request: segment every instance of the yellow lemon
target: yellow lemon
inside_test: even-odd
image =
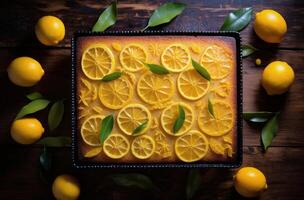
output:
[[[44,133],[44,129],[40,122],[37,119],[33,118],[22,118],[24,119],[19,119],[14,121],[11,127],[11,130],[10,130],[12,138],[17,142],[21,144],[30,144],[34,143],[41,138],[42,134]]]
[[[74,176],[64,174],[57,177],[53,183],[52,188],[53,193],[54,197],[58,200],[74,200],[78,199],[80,192],[80,186],[76,178],[72,177]]]
[[[58,18],[54,16],[43,16],[45,17],[41,17],[38,21],[35,28],[35,32],[38,40],[43,44],[48,46],[52,46],[57,44],[62,40],[64,39],[65,33],[65,27],[63,22]]]
[[[277,43],[281,42],[284,36],[287,31],[287,25],[285,19],[277,12],[273,10],[263,10],[263,11],[256,13],[256,17],[254,23],[254,29],[257,35],[263,40],[270,43]]]
[[[245,197],[249,197],[249,198],[258,196],[264,191],[268,188],[267,187],[266,179],[263,173],[259,170],[253,167],[242,167],[237,173],[234,178],[234,185],[237,192],[241,195]]]
[[[284,93],[287,91],[294,81],[294,72],[292,68],[285,62],[279,61],[275,61],[266,66],[266,67],[263,72],[262,77],[262,84],[269,96],[270,95],[279,95]]]
[[[26,87],[30,87],[36,84],[41,79],[44,74],[44,71],[39,62],[32,58],[28,57],[18,57],[11,62],[7,70],[9,79],[15,84],[19,86]]]

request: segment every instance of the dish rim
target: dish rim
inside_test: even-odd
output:
[[[103,32],[81,31],[77,31],[71,39],[71,57],[72,61],[71,74],[71,119],[72,141],[72,166],[78,169],[99,168],[236,168],[241,166],[243,159],[243,123],[242,119],[243,107],[243,94],[242,59],[241,38],[239,32],[227,31],[143,31],[145,32],[137,31],[109,31]],[[77,65],[76,55],[77,47],[77,40],[79,37],[98,36],[154,36],[166,36],[170,35],[177,36],[220,36],[233,37],[236,42],[236,54],[237,76],[236,84],[237,86],[236,96],[237,104],[237,118],[236,116],[237,124],[237,130],[236,128],[237,136],[237,152],[235,161],[229,162],[186,163],[139,163],[122,164],[116,163],[97,163],[81,161],[78,159],[79,146],[77,130],[77,110],[76,85],[77,75],[76,71]]]

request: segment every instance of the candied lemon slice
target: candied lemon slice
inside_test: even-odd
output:
[[[197,100],[205,95],[208,90],[210,85],[209,81],[203,78],[196,70],[192,69],[180,73],[178,77],[177,83],[179,92],[183,97],[189,100]]]
[[[144,135],[142,136],[136,137],[133,141],[131,147],[131,151],[134,156],[139,159],[145,159],[150,158],[153,154],[155,150],[155,142],[150,136]]]
[[[88,158],[92,158],[96,156],[102,152],[102,147],[97,147],[95,148],[94,148],[85,153],[84,157]]]
[[[222,142],[220,142],[217,140],[213,138],[210,138],[209,143],[210,148],[212,151],[213,152],[216,154],[223,155],[224,157],[225,153],[225,149],[221,143]]]
[[[191,58],[189,50],[184,46],[180,44],[175,44],[171,45],[164,50],[161,56],[161,61],[164,67],[168,69],[169,71],[174,72],[180,72],[184,70],[184,69],[188,67],[191,61]]]
[[[97,90],[95,86],[91,84],[88,80],[81,78],[80,81],[80,89],[78,97],[78,104],[84,103],[83,104],[86,106],[88,106],[90,102],[94,101],[97,97]]]
[[[220,101],[216,100],[212,102],[213,107],[214,117],[208,112],[208,109],[206,105],[205,105],[201,111],[199,111],[198,118],[198,124],[200,129],[205,133],[211,136],[221,136],[225,134],[229,131],[230,131],[233,125],[233,115],[231,106],[229,104],[222,101]]]
[[[205,50],[201,58],[200,63],[207,69],[210,74],[212,79],[221,79],[225,77],[229,74],[232,67],[232,58],[230,54],[226,52],[223,48],[216,45],[212,45]]]
[[[113,159],[118,159],[123,157],[128,153],[130,149],[130,145],[128,139],[124,136],[120,134],[114,133],[113,133],[108,136],[108,137],[104,142],[103,147],[104,153],[109,157]]]
[[[132,135],[133,131],[139,126],[144,123],[147,122],[146,127],[138,133],[136,135],[142,134],[146,132],[149,128],[152,120],[150,111],[143,105],[141,104],[129,104],[120,110],[117,116],[117,122],[119,127],[124,133],[128,135]]]
[[[181,102],[177,103],[174,103],[164,109],[161,115],[161,125],[165,132],[171,135],[178,136],[179,136],[189,131],[193,124],[194,120],[194,113],[192,108],[188,104]],[[173,131],[173,127],[178,116],[179,112],[179,105],[183,107],[185,112],[185,118],[184,122],[182,126],[177,133],[174,133]]]
[[[150,72],[148,72],[143,75],[140,78],[137,85],[137,92],[141,99],[145,102],[149,104],[155,104],[164,102],[170,100],[174,93],[174,83],[171,77],[167,75],[162,75],[154,74]]]
[[[119,57],[121,64],[125,69],[129,71],[134,72],[138,71],[144,68],[144,64],[143,63],[147,62],[147,54],[145,50],[142,46],[135,44],[130,44],[126,46],[125,47],[121,52]]]
[[[222,98],[229,96],[229,95],[231,91],[231,87],[229,83],[227,82],[220,82],[218,85],[211,89],[213,90],[210,90],[220,97],[224,97]]]
[[[114,56],[109,48],[103,45],[94,45],[89,47],[89,48],[85,50],[82,56],[81,64],[83,73],[90,79],[95,80],[99,80],[101,79],[112,70],[115,64]]]
[[[162,157],[163,158],[167,158],[171,156],[172,154],[172,152],[166,135],[162,132],[158,130],[156,130],[154,134],[155,143],[156,143],[155,153]]]
[[[133,95],[133,88],[128,78],[124,76],[123,76],[119,78],[108,82],[102,82],[100,83],[99,92],[99,98],[102,104],[107,107],[111,109],[119,109],[126,105],[131,99]]]
[[[179,137],[175,142],[175,152],[178,158],[183,161],[186,162],[194,162],[202,159],[207,153],[209,148],[208,141],[206,137],[203,133],[200,132],[195,130],[192,130],[186,134]]]
[[[83,141],[87,144],[91,146],[99,146],[101,145],[99,136],[101,127],[101,122],[103,118],[103,116],[101,115],[93,115],[85,120],[82,125],[81,128],[81,134]]]

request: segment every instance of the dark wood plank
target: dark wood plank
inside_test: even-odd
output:
[[[51,150],[53,157],[53,169],[52,174],[54,177],[63,173],[69,173],[74,175],[80,180],[82,192],[81,199],[88,199],[92,200],[103,199],[185,199],[185,187],[188,169],[133,169],[128,170],[122,169],[112,170],[108,169],[100,170],[79,170],[71,169],[71,153],[69,148],[59,148]],[[304,155],[304,148],[280,147],[275,147],[269,148],[267,154],[263,154],[258,147],[244,147],[244,166],[254,166],[262,170],[265,174],[268,181],[269,189],[262,195],[261,199],[273,199],[277,198],[284,200],[303,199],[304,195],[299,186],[304,185],[304,162],[302,158]],[[31,199],[52,199],[51,186],[44,183],[39,177],[38,162],[38,158],[43,148],[31,148],[18,146],[17,148],[1,147],[0,155],[3,163],[0,167],[1,172],[0,182],[5,184],[0,184],[0,189],[1,199],[12,199],[16,200]],[[225,200],[232,199],[243,199],[234,191],[232,179],[235,170],[221,169],[201,169],[202,187],[195,199],[221,199]],[[105,177],[110,174],[119,173],[128,173],[130,172],[136,172],[148,175],[161,190],[160,193],[155,194],[138,190],[128,189],[113,186],[111,183],[107,183],[105,188],[101,186],[106,182]]]
[[[55,15],[62,19],[66,25],[67,35],[64,40],[59,46],[69,47],[72,34],[76,31],[81,30],[90,30],[97,19],[102,10],[108,5],[110,1],[99,1],[91,0],[83,1],[39,0],[21,1],[23,0],[6,1],[1,5],[0,10],[3,16],[0,19],[0,24],[2,24],[0,47],[5,47],[9,46],[13,47],[22,45],[31,46],[38,46],[42,47],[35,38],[34,31],[35,22],[42,16],[47,15]],[[286,19],[288,26],[288,32],[283,42],[278,45],[270,45],[263,42],[257,38],[252,29],[252,24],[242,32],[243,40],[246,43],[252,43],[258,47],[263,48],[275,48],[279,47],[288,48],[304,48],[304,38],[301,36],[304,30],[302,24],[302,20],[304,16],[304,1],[278,1],[274,0],[266,1],[231,1],[227,0],[221,1],[210,1],[206,0],[200,1],[192,0],[182,2],[187,2],[188,6],[184,13],[171,23],[156,29],[159,30],[198,31],[217,31],[221,26],[226,15],[230,12],[241,7],[246,7],[253,6],[256,12],[266,8],[270,8],[279,11]],[[133,0],[129,1],[125,0],[120,0],[118,6],[119,12],[117,24],[109,30],[139,30],[145,26],[149,17],[155,8],[162,3],[167,1],[161,0],[150,1],[146,0],[142,1]]]
[[[303,86],[304,69],[302,65],[304,57],[303,51],[280,50],[278,51],[269,50],[263,51],[244,59],[244,111],[282,111],[280,122],[280,130],[273,143],[274,146],[304,146],[304,139],[300,130],[304,129],[304,124],[301,122],[304,121],[304,105],[302,100],[304,99]],[[19,109],[28,102],[24,95],[34,91],[39,91],[54,100],[62,98],[70,98],[70,49],[40,49],[22,48],[20,49],[0,49],[0,53],[3,57],[0,60],[0,91],[2,91],[4,96],[0,100],[0,118],[2,126],[0,128],[0,144],[15,144],[10,138],[9,131],[11,123]],[[268,63],[278,59],[289,62],[296,72],[296,80],[289,93],[279,97],[269,97],[260,86],[260,76],[264,66]],[[23,55],[31,56],[38,59],[46,70],[46,74],[42,81],[38,85],[33,88],[28,89],[20,88],[11,84],[7,77],[6,71],[6,67],[14,57]],[[244,123],[244,144],[250,146],[255,146],[260,144],[260,140],[259,136],[261,128]],[[64,121],[58,130],[53,133],[46,132],[45,135],[70,135],[71,131],[70,127],[69,110],[70,105],[67,100],[66,105],[66,113]],[[45,127],[47,126],[46,119],[48,112],[44,111],[37,116],[43,120]],[[255,66],[254,62],[257,57],[262,59],[262,66]]]

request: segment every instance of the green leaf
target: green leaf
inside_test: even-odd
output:
[[[37,92],[32,92],[34,93],[31,93],[25,96],[30,100],[34,100],[43,98],[43,95],[41,93]]]
[[[148,124],[148,120],[147,120],[141,124],[133,130],[132,135],[135,135],[139,133],[146,128],[147,124]]]
[[[36,112],[42,110],[47,107],[50,102],[49,100],[43,99],[38,99],[31,101],[31,102],[24,106],[22,108],[17,115],[15,119],[19,119],[29,114],[35,113]]]
[[[58,127],[63,118],[64,110],[64,105],[63,101],[65,100],[59,100],[54,103],[50,109],[48,116],[48,123],[50,130],[51,131],[52,131]]]
[[[159,190],[153,183],[149,177],[145,175],[136,173],[131,173],[127,174],[115,174],[108,177],[111,180],[117,185],[119,186],[131,188],[135,188],[145,190],[152,190],[157,191]]]
[[[92,31],[99,32],[101,32],[105,30],[116,23],[117,13],[117,6],[116,1],[114,2],[102,12],[97,21],[93,27]]]
[[[211,80],[211,78],[209,72],[202,66],[198,63],[192,59],[192,65],[199,74],[204,78],[209,81]]]
[[[149,64],[145,63],[145,64],[150,70],[152,72],[156,74],[165,75],[163,74],[167,74],[170,72],[164,67],[159,65],[153,64]]]
[[[247,44],[246,44],[241,46],[242,52],[242,57],[246,57],[252,54],[256,51],[259,50],[251,45]]]
[[[235,11],[231,13],[225,18],[224,23],[220,29],[222,31],[240,31],[246,27],[250,22],[252,17],[253,9],[252,7],[248,7],[246,8],[242,8]]]
[[[101,143],[103,144],[104,142],[110,134],[113,128],[114,124],[114,118],[112,114],[110,115],[109,115],[103,119],[101,123],[100,138]]]
[[[187,180],[187,184],[186,191],[187,199],[189,200],[193,198],[195,194],[199,189],[201,185],[201,178],[200,173],[198,169],[191,169],[189,172]]]
[[[50,153],[49,153],[47,148],[45,145],[42,153],[39,158],[40,164],[43,169],[43,170],[48,171],[51,169],[52,160],[51,157]]]
[[[267,121],[276,113],[270,112],[265,112],[261,111],[263,112],[244,112],[243,114],[243,118],[247,121],[259,123],[262,123]]]
[[[161,24],[167,23],[169,22],[177,16],[181,14],[186,7],[186,4],[180,3],[165,3],[156,9],[150,18],[148,24],[142,31],[146,30],[149,27],[153,27],[157,26]]]
[[[185,113],[184,109],[180,104],[179,107],[179,111],[178,116],[174,124],[173,129],[173,133],[177,133],[183,125],[183,124],[185,120]]]
[[[263,128],[262,131],[262,135],[261,137],[264,150],[266,151],[269,146],[271,143],[273,139],[276,135],[278,131],[278,117],[279,113],[276,113],[266,124]]]
[[[123,72],[113,72],[113,73],[106,75],[102,78],[102,81],[107,82],[117,79],[120,77],[121,77],[122,73]]]
[[[59,136],[55,137],[46,137],[37,142],[36,144],[43,145],[49,147],[70,147],[71,145],[71,138],[66,136]]]
[[[208,111],[213,117],[214,118],[215,118],[214,114],[213,105],[210,99],[208,97]]]

